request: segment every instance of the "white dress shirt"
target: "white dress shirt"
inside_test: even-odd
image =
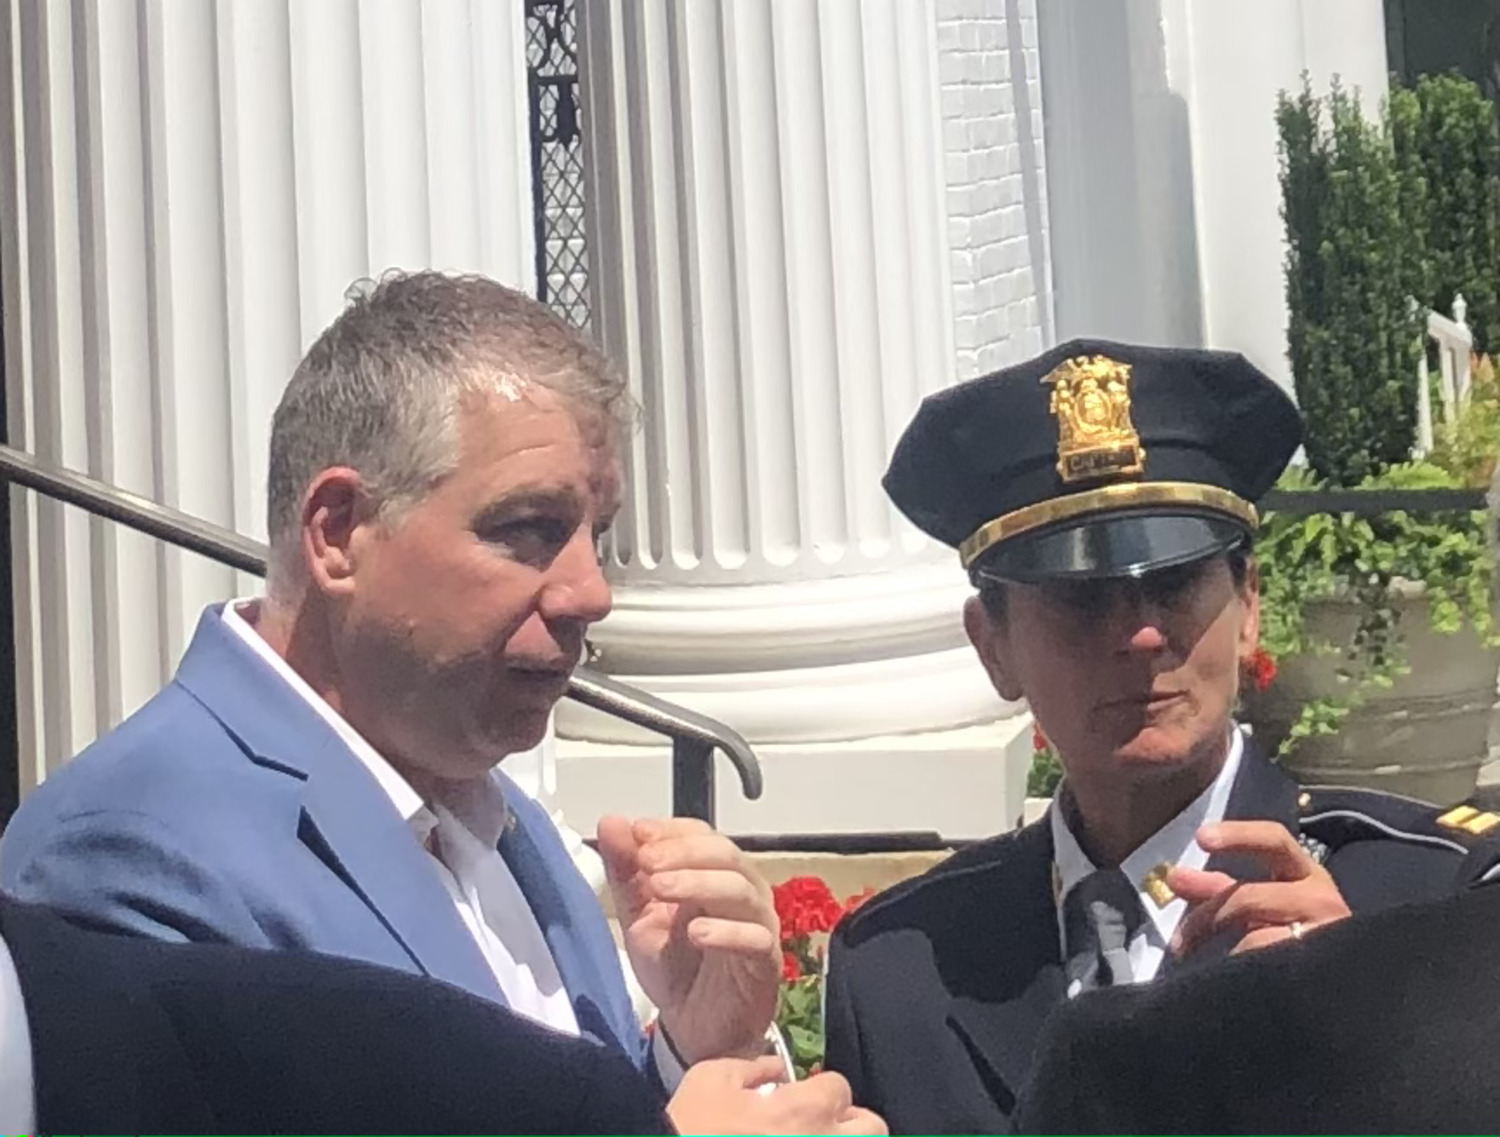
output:
[[[545,938],[516,879],[497,850],[509,814],[500,786],[488,780],[465,787],[470,799],[421,808],[408,822],[431,855],[444,885],[500,985],[512,1010],[573,1035],[580,1033],[571,1002]]]
[[[33,1068],[29,1024],[18,975],[8,946],[0,938],[0,1134],[29,1134],[35,1132]]]
[[[1188,806],[1129,855],[1118,867],[1138,890],[1143,908],[1150,918],[1141,925],[1128,945],[1133,983],[1147,982],[1157,974],[1173,936],[1186,911],[1187,901],[1177,897],[1160,907],[1147,889],[1148,875],[1161,864],[1203,868],[1209,856],[1195,838],[1201,824],[1222,820],[1243,754],[1244,740],[1239,727],[1232,727],[1228,755],[1215,781]],[[1054,801],[1048,812],[1054,848],[1054,881],[1060,940],[1067,951],[1063,927],[1063,903],[1069,891],[1097,868],[1083,850],[1063,817],[1063,812]],[[1076,979],[1067,991],[1070,998],[1078,994],[1081,984]]]

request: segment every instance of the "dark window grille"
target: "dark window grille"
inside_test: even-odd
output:
[[[537,291],[537,296],[575,326],[585,329],[589,326],[589,262],[585,226],[585,198],[577,42],[578,0],[526,0],[529,105]]]

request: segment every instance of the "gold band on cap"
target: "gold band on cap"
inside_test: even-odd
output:
[[[964,540],[959,549],[963,567],[967,570],[982,553],[1000,542],[1041,527],[1097,512],[1158,506],[1189,506],[1221,513],[1244,523],[1253,529],[1258,525],[1258,515],[1254,505],[1228,490],[1207,484],[1174,482],[1129,482],[1113,484],[1040,502],[1015,510],[985,524]]]

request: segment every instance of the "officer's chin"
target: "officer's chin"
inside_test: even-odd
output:
[[[1114,760],[1117,766],[1139,769],[1144,773],[1166,773],[1194,764],[1203,750],[1201,732],[1188,723],[1145,723],[1135,733],[1114,748]]]

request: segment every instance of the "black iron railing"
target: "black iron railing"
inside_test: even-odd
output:
[[[752,800],[760,797],[764,786],[758,761],[744,738],[723,724],[584,667],[578,667],[570,681],[567,697],[672,740],[673,815],[715,821],[714,751],[722,751],[736,770],[744,796]],[[0,482],[9,481],[201,555],[220,564],[258,576],[266,574],[266,547],[241,535],[73,471],[51,467],[25,452],[0,444]]]

